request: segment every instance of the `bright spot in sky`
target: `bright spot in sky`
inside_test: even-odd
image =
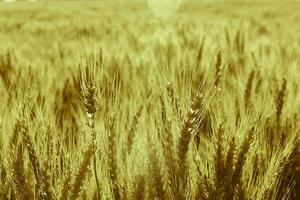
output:
[[[148,4],[150,8],[156,16],[166,18],[170,16],[174,13],[176,12],[176,11],[179,7],[181,3],[181,0],[147,0]]]

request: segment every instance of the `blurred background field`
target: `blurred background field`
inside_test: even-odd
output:
[[[275,2],[271,1],[263,2],[218,2],[213,3],[198,1],[184,1],[178,12],[168,20],[161,20],[155,17],[148,8],[146,1],[113,1],[95,2],[46,2],[26,3],[21,2],[11,3],[1,3],[0,9],[1,13],[1,30],[2,48],[12,48],[18,46],[17,50],[21,57],[30,58],[31,65],[42,58],[44,64],[50,64],[51,57],[55,57],[55,53],[62,49],[65,55],[76,53],[76,47],[75,43],[87,37],[98,42],[108,51],[122,53],[129,49],[139,53],[139,58],[146,59],[143,55],[147,55],[151,48],[143,48],[148,46],[162,43],[175,42],[184,40],[185,36],[192,40],[200,40],[204,35],[210,44],[210,48],[205,51],[209,54],[225,45],[219,42],[222,38],[218,38],[218,34],[224,33],[226,28],[231,34],[239,29],[245,30],[250,41],[251,49],[273,40],[278,46],[291,42],[288,49],[296,49],[299,44],[299,11],[299,2]],[[72,56],[66,56],[66,59],[72,59]],[[127,44],[131,42],[136,45]]]
[[[64,1],[0,2],[0,191],[0,199],[173,199],[177,200],[192,199],[250,199],[299,199],[300,183],[299,123],[300,107],[300,26],[300,1],[184,1],[176,13],[165,20],[155,16],[148,7],[147,1]],[[97,104],[98,110],[94,115],[91,108]]]

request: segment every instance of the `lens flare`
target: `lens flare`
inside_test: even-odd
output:
[[[164,18],[170,17],[173,13],[174,14],[179,7],[181,3],[181,0],[147,0],[149,7],[153,12],[156,16]]]

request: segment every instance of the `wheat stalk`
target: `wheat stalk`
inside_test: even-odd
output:
[[[95,127],[95,115],[98,110],[99,107],[98,88],[96,85],[97,64],[97,60],[95,65],[91,64],[87,64],[83,66],[81,66],[83,69],[80,68],[80,82],[81,100],[87,119],[88,125],[91,131],[92,141],[93,146],[94,144],[94,148],[96,148],[96,143],[97,141]],[[100,197],[101,193],[100,185],[97,173],[96,153],[96,149],[94,152],[95,153],[93,163],[94,173],[97,186],[98,193],[98,197]]]

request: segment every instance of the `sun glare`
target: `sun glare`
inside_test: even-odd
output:
[[[147,0],[148,4],[150,8],[156,16],[164,18],[170,17],[173,13],[174,14],[179,7],[181,3],[181,0]]]

